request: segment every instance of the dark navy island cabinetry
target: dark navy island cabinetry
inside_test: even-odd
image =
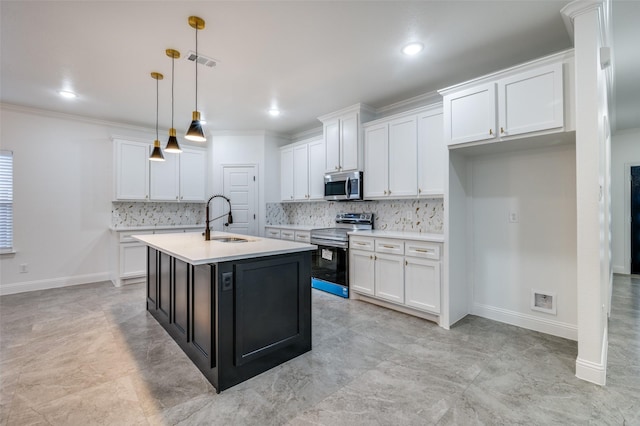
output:
[[[147,267],[147,310],[165,329],[219,392],[304,353],[311,350],[311,245],[283,242],[301,247],[309,246],[303,250],[285,253],[276,249],[274,253],[203,264],[193,264],[149,244]]]

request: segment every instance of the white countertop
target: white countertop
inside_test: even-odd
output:
[[[393,238],[408,240],[424,241],[433,242],[444,243],[444,234],[422,233],[418,232],[398,231],[372,230],[370,231],[358,231],[350,232],[347,234],[368,237]]]
[[[199,225],[155,225],[133,226],[110,226],[109,229],[114,232],[123,232],[138,231],[159,230],[198,229],[205,229],[204,223]]]
[[[213,241],[205,241],[201,233],[183,233],[154,234],[134,235],[133,237],[149,246],[193,265],[199,265],[258,257],[314,250],[316,246],[311,244],[282,240],[272,239],[221,232],[211,232],[211,237],[231,237],[246,238],[250,242],[238,243]]]

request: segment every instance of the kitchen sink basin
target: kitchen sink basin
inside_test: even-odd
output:
[[[214,241],[223,242],[236,243],[240,243],[249,242],[250,240],[244,238],[232,237],[213,237],[209,240]]]

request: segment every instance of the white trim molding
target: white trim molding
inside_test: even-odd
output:
[[[601,352],[601,362],[597,363],[583,359],[579,357],[576,360],[576,377],[583,380],[602,386],[606,385],[606,370],[608,351],[608,327],[606,327],[604,332],[603,345]]]
[[[0,287],[0,296],[48,289],[65,287],[105,281],[111,281],[109,272],[105,272],[101,273],[98,273],[48,279],[31,281],[3,284]]]
[[[577,339],[577,325],[566,323],[555,320],[547,319],[536,316],[478,303],[473,304],[472,314],[493,320],[548,334],[576,341]]]

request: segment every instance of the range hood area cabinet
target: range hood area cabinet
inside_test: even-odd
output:
[[[442,107],[440,103],[366,123],[363,125],[364,135],[364,199],[392,199],[421,196],[443,196],[446,173],[447,149],[443,139],[443,120]]]
[[[575,130],[575,110],[573,90],[574,62],[573,50],[568,50],[447,88],[439,90],[444,102],[444,136],[448,146],[465,146],[497,142]]]
[[[206,150],[182,146],[183,152],[179,154],[165,153],[165,162],[150,162],[149,157],[152,147],[149,143],[122,139],[114,139],[114,201],[163,201],[204,202],[206,197]]]
[[[326,153],[325,160],[325,173],[335,172],[358,171],[362,170],[363,164],[362,135],[361,123],[374,119],[375,113],[373,109],[364,104],[358,104],[333,113],[328,114],[318,118],[323,124],[323,133]]]
[[[281,162],[280,166],[281,198],[282,201],[314,201],[323,200],[324,194],[324,166],[325,146],[324,139],[312,138],[282,147],[280,150]]]

